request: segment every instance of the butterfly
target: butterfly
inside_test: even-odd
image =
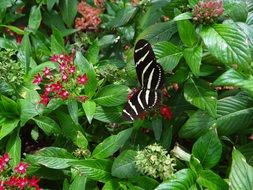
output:
[[[138,118],[146,111],[154,107],[160,101],[161,97],[161,89],[164,83],[164,71],[162,67],[156,60],[155,55],[152,48],[150,43],[142,38],[136,43],[134,51],[134,58],[136,71],[139,82],[141,86],[141,89],[135,92],[126,104],[123,110],[122,116],[124,120],[132,121]]]

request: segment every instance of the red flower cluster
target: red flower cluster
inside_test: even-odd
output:
[[[195,6],[192,13],[193,15],[193,20],[197,23],[201,24],[205,24],[205,25],[213,23],[217,21],[218,17],[222,15],[224,11],[222,1],[220,0],[204,0],[206,1],[201,1],[196,5]]]
[[[97,29],[97,28],[101,22],[101,20],[99,16],[102,11],[102,9],[100,8],[95,8],[91,6],[85,2],[84,3],[83,1],[78,4],[78,11],[82,16],[83,17],[76,18],[75,23],[75,28],[79,29],[88,30],[93,30]],[[100,1],[99,3],[101,4]],[[98,5],[98,2],[97,3]]]
[[[161,116],[168,120],[171,120],[173,116],[171,109],[166,105],[162,105],[160,108],[160,112]]]
[[[40,190],[40,188],[38,184],[39,180],[34,176],[31,177],[33,178],[29,178],[26,173],[26,170],[28,166],[29,165],[21,162],[12,170],[8,163],[9,163],[10,158],[8,154],[6,152],[4,155],[0,157],[0,190],[11,189],[21,189],[19,190],[26,189],[33,189]]]
[[[74,64],[72,55],[67,55],[61,54],[59,55],[53,55],[50,60],[54,62],[58,63],[59,70],[57,73],[53,73],[53,72],[50,68],[46,67],[44,69],[42,74],[39,73],[36,75],[34,77],[33,83],[39,85],[43,83],[44,90],[42,94],[41,92],[40,98],[41,97],[40,103],[46,106],[52,98],[60,98],[64,100],[71,98],[75,98],[80,101],[84,101],[87,99],[82,95],[78,96],[78,95],[81,91],[84,85],[88,82],[88,78],[86,74],[85,73],[79,74]]]

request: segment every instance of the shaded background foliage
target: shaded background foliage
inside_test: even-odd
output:
[[[1,32],[0,43],[0,89],[1,93],[0,108],[0,153],[8,152],[11,157],[10,165],[15,166],[20,162],[21,158],[30,163],[28,174],[40,177],[40,185],[46,189],[160,189],[179,189],[194,190],[207,188],[211,190],[239,189],[253,190],[252,127],[253,120],[252,77],[252,49],[253,45],[252,26],[253,1],[231,0],[198,2],[198,0],[106,1],[93,1],[79,2],[75,0],[10,1],[3,0],[0,3],[0,27]],[[124,122],[120,116],[130,88],[137,88],[137,82],[133,58],[133,47],[136,41],[144,38],[152,44],[158,61],[164,68],[166,75],[165,87],[169,95],[164,97],[162,103],[168,112],[164,112],[157,108],[153,110],[143,118],[132,123]],[[71,56],[71,62],[75,67],[76,75],[85,74],[88,80],[78,93],[69,91],[77,97],[84,96],[81,100],[72,96],[55,98],[50,96],[44,105],[40,103],[43,99],[42,92],[45,87],[33,81],[39,72],[44,77],[42,83],[47,84],[43,72],[46,66],[55,75],[62,75],[59,62],[49,58],[60,55]],[[137,168],[135,160],[138,150],[156,142],[177,158],[176,173],[165,181],[153,176],[143,175]]]

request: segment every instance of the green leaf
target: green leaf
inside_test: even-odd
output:
[[[203,170],[198,173],[198,177],[197,182],[202,186],[208,188],[208,190],[228,190],[228,185],[221,177],[210,170]]]
[[[248,162],[252,167],[253,165],[253,142],[249,142],[251,143],[243,144],[243,145],[239,147],[239,151],[245,156]]]
[[[113,84],[105,86],[101,89],[94,100],[96,103],[102,106],[111,107],[120,105],[126,102],[128,94],[128,87],[123,85],[118,85]]]
[[[19,129],[18,129],[14,131],[9,138],[7,144],[6,148],[6,152],[8,152],[11,159],[10,161],[10,165],[13,167],[18,165],[21,159],[21,140],[19,136]]]
[[[64,0],[59,2],[61,3],[60,10],[63,20],[68,27],[71,27],[75,18],[75,17],[77,13],[77,7],[78,1],[76,0]]]
[[[86,188],[87,179],[86,175],[76,175],[73,181],[69,187],[68,190],[76,190],[80,189],[85,190]]]
[[[190,68],[192,72],[195,76],[199,76],[201,62],[202,56],[202,46],[200,45],[198,46],[197,46],[190,48],[185,48],[183,52],[184,57],[186,61],[186,62]]]
[[[41,14],[40,7],[34,6],[31,9],[29,18],[28,25],[29,29],[36,30],[39,28],[42,18],[41,19]]]
[[[243,32],[242,32],[233,24],[214,24],[214,25],[207,27],[203,27],[201,32],[200,33],[201,36],[209,52],[217,59],[223,63],[229,66],[236,64],[239,68],[247,71],[249,68],[249,64],[251,60],[248,43],[247,42],[246,37]]]
[[[98,62],[99,56],[98,58],[99,54],[99,46],[97,38],[96,40],[94,40],[92,44],[89,48],[86,53],[86,57],[89,63],[93,64],[94,65]]]
[[[132,150],[127,150],[123,152],[114,160],[112,167],[112,176],[114,176],[118,178],[128,178],[135,177],[139,175],[135,166],[135,157],[137,154],[137,152]]]
[[[160,184],[155,190],[189,190],[191,186],[195,184],[196,178],[194,172],[189,169],[182,169],[175,173],[175,178],[173,178]]]
[[[8,0],[1,0],[0,3],[0,5],[1,9],[5,9],[12,6],[12,1]]]
[[[245,1],[231,0],[227,0],[223,2],[224,12],[223,14],[228,15],[233,21],[238,22],[245,22],[248,16],[248,13],[247,2]]]
[[[1,100],[4,111],[4,112],[9,113],[7,114],[11,117],[19,116],[20,109],[18,103],[17,103],[13,100],[5,96],[1,95]],[[7,115],[6,117],[8,117]]]
[[[79,124],[78,119],[78,105],[77,101],[72,99],[71,101],[70,99],[67,103],[69,113],[72,119],[77,126]]]
[[[78,70],[82,72],[82,73],[86,73],[87,77],[88,77],[88,81],[86,85],[85,86],[85,93],[90,99],[94,95],[97,89],[97,83],[96,74],[94,70],[93,65],[87,61],[87,59],[80,53],[82,52],[77,52],[76,55],[75,63],[77,64]]]
[[[182,53],[182,49],[179,47],[169,42],[165,41],[155,44],[154,49],[155,54],[157,58],[157,62],[161,64],[165,72],[171,72],[178,64],[183,54]]]
[[[88,145],[88,141],[86,137],[79,131],[78,131],[76,139],[74,142],[76,145],[77,146],[82,149],[87,149]]]
[[[215,166],[219,161],[221,157],[222,150],[222,146],[220,141],[216,133],[212,130],[208,132],[205,135],[200,137],[194,144],[192,149],[192,153],[200,162],[204,168],[211,168]]]
[[[17,49],[17,43],[15,41],[8,39],[0,37],[0,46],[1,48],[10,49]]]
[[[232,155],[232,163],[231,170],[229,175],[229,179],[230,185],[229,185],[231,190],[252,190],[253,188],[253,168],[249,165],[247,163],[243,155],[237,150],[233,150]]]
[[[213,90],[207,82],[199,79],[194,81],[195,80],[189,79],[191,80],[188,80],[184,87],[184,96],[187,101],[193,105],[199,108],[208,112],[212,117],[216,117],[217,101],[217,92]]]
[[[69,164],[79,172],[81,173],[79,174],[84,174],[89,179],[90,179],[103,182],[109,180],[111,177],[110,171],[111,169],[112,163],[110,160],[94,159],[85,159],[87,160],[77,161],[72,161],[67,164]]]
[[[198,41],[196,31],[195,33],[195,29],[192,23],[188,20],[179,20],[175,23],[177,23],[177,27],[179,35],[181,40],[185,45],[189,47],[193,47],[197,42]],[[177,9],[177,14],[181,13],[178,10]]]
[[[35,116],[41,114],[43,111],[42,106],[37,103],[40,101],[40,97],[38,93],[36,91],[30,90],[29,90],[25,96],[25,99],[22,99],[20,100],[21,112],[20,118],[21,122],[21,126],[22,126],[29,120]]]
[[[94,116],[95,119],[103,122],[110,123],[119,123],[123,121],[122,116],[122,108],[120,107],[105,107],[97,106],[95,115]]]
[[[50,11],[51,11],[54,5],[59,3],[59,0],[47,0],[47,10]]]
[[[53,28],[53,34],[51,36],[51,50],[53,54],[61,54],[65,52],[64,43],[64,39],[62,34],[57,28]]]
[[[138,9],[136,8],[138,7],[127,7],[123,9],[120,9],[117,13],[116,17],[113,19],[108,23],[108,27],[116,27],[114,28],[125,25],[126,24],[130,21],[131,18],[133,18]]]
[[[30,65],[30,59],[32,52],[31,44],[29,36],[29,34],[25,33],[25,34],[22,39],[21,45],[18,53],[18,57],[20,60],[24,65],[26,73],[28,73]]]
[[[116,135],[112,135],[107,138],[102,142],[96,146],[92,154],[93,157],[98,158],[106,158],[110,156],[122,147],[129,138],[131,136],[132,132],[133,129],[131,128],[124,130],[120,132]]]
[[[157,187],[159,183],[154,179],[150,177],[146,176],[137,176],[133,178],[131,178],[128,180],[135,184],[139,187],[143,188],[145,190],[153,190]]]
[[[192,17],[192,13],[188,12],[183,12],[185,13],[182,13],[173,18],[174,21],[187,20],[191,19]]]
[[[218,101],[217,114],[218,117],[216,122],[217,128],[219,135],[230,135],[234,133],[239,132],[243,129],[247,128],[251,126],[253,122],[253,106],[252,108],[253,103],[251,99],[248,97],[242,94],[238,94],[237,96],[233,96],[224,98]]]
[[[34,117],[33,119],[39,128],[41,128],[47,135],[54,134],[61,134],[61,129],[57,123],[52,119],[48,117],[44,116],[36,116],[38,117]]]
[[[128,190],[128,188],[123,184],[119,182],[121,181],[114,180],[110,180],[106,182],[102,189],[103,190]],[[129,190],[131,190],[130,188]]]
[[[68,152],[64,149],[56,147],[48,147],[41,149],[34,154],[30,154],[25,157],[30,161],[30,162],[43,165],[43,166],[54,169],[64,169],[69,167],[70,166],[68,163],[68,162],[73,161],[77,160],[76,159],[72,154]]]
[[[9,120],[5,120],[2,124],[1,122],[0,131],[0,140],[2,139],[9,134],[14,131],[15,128],[18,127],[19,121],[21,120],[17,119],[7,119]]]
[[[160,117],[157,118],[152,120],[151,125],[152,128],[154,133],[155,139],[157,141],[159,141],[161,138],[163,127],[162,118]]]
[[[0,26],[5,27],[16,33],[20,35],[24,35],[25,33],[23,32],[25,31],[15,26],[9,25],[0,25]]]
[[[158,39],[161,41],[169,40],[173,35],[174,34],[178,31],[177,30],[175,23],[176,22],[170,21],[166,22],[158,23],[152,25],[147,28],[141,33],[139,35],[136,40],[137,41],[140,39],[145,39],[149,41],[150,43],[157,42],[157,38]]]
[[[197,138],[206,133],[210,127],[209,123],[213,122],[215,120],[211,117],[205,112],[201,110],[197,110],[199,111],[194,112],[186,122],[181,128],[179,132],[179,136],[182,138]]]
[[[96,103],[94,101],[90,100],[86,100],[83,104],[82,102],[82,106],[87,118],[89,123],[91,123],[92,120],[96,111]]]

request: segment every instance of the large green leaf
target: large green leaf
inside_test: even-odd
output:
[[[188,190],[194,185],[196,180],[196,176],[192,170],[188,169],[182,169],[184,170],[179,170],[179,171],[175,173],[175,178],[173,178],[160,184],[155,190]]]
[[[186,61],[186,62],[190,68],[192,72],[195,76],[197,76],[199,75],[201,62],[202,56],[202,46],[200,45],[197,46],[189,48],[185,48],[183,52],[184,57]]]
[[[131,136],[132,132],[133,129],[131,128],[124,130],[120,132],[116,135],[112,135],[96,146],[92,154],[93,157],[98,158],[106,158],[110,156],[122,147],[129,138]]]
[[[108,85],[102,88],[96,96],[96,97],[94,100],[96,103],[102,106],[111,107],[120,105],[126,102],[128,93],[128,87],[123,85],[119,85],[111,84],[112,85]]]
[[[217,99],[217,92],[211,88],[210,87],[210,86],[206,81],[202,80],[199,79],[194,81],[195,80],[191,79],[186,83],[185,82],[184,91],[184,96],[187,101],[193,105],[203,110],[206,110],[212,117],[216,117]]]
[[[252,166],[253,166],[253,142],[249,142],[251,143],[243,144],[243,145],[239,147],[239,151],[246,157],[248,163]]]
[[[22,63],[25,69],[26,73],[28,73],[30,66],[30,59],[32,54],[32,50],[29,34],[27,33],[26,32],[22,39],[21,45],[18,53],[18,57],[19,59]]]
[[[229,66],[232,66],[233,64],[237,64],[240,68],[244,70],[248,70],[249,68],[249,64],[251,60],[249,48],[246,38],[246,37],[243,32],[242,32],[233,24],[216,24],[207,27],[203,27],[200,33],[201,36],[209,52],[216,58],[223,63]]]
[[[78,70],[82,72],[82,73],[86,73],[87,77],[88,77],[88,81],[86,85],[85,86],[85,94],[90,98],[94,95],[97,89],[97,83],[96,74],[95,72],[92,64],[88,62],[86,58],[78,51],[76,54],[75,64],[76,63],[78,67]]]
[[[83,104],[82,102],[82,106],[86,115],[88,121],[90,124],[92,120],[96,111],[96,103],[94,101],[90,100],[86,100]]]
[[[179,136],[183,138],[197,138],[206,133],[210,127],[210,123],[214,121],[215,120],[211,117],[205,112],[201,110],[199,110],[190,116],[190,117],[186,122],[181,128],[179,132]]]
[[[116,17],[109,22],[108,25],[110,27],[117,27],[127,24],[132,17],[133,19],[133,17],[137,11],[138,10],[137,7],[126,7],[128,8],[121,9],[118,11]]]
[[[34,117],[33,119],[38,126],[39,127],[48,135],[52,134],[52,133],[56,134],[60,134],[61,133],[61,129],[57,123],[52,119],[50,117],[42,116],[36,116],[38,117]]]
[[[4,9],[12,6],[12,1],[8,0],[1,0],[0,3],[1,10],[2,9]]]
[[[217,126],[218,133],[221,135],[229,135],[235,133],[252,125],[253,119],[253,106],[252,108],[253,103],[251,99],[248,97],[242,94],[238,94],[237,96],[227,97],[220,100],[219,99],[217,110],[217,115],[218,117],[216,122],[215,123]]]
[[[138,176],[138,174],[137,170],[135,166],[135,156],[137,155],[136,151],[131,150],[127,150],[123,152],[114,160],[112,167],[112,175],[119,178],[129,178]]]
[[[107,107],[97,106],[95,116],[94,114],[94,118],[100,121],[108,123],[118,123],[123,121],[122,116],[122,108],[120,107]]]
[[[30,161],[30,162],[43,165],[43,166],[54,169],[62,169],[67,168],[71,165],[68,164],[68,162],[73,161],[77,160],[76,159],[72,154],[68,152],[64,149],[56,147],[48,147],[41,149],[34,154],[30,154],[25,157]]]
[[[99,46],[97,38],[96,40],[94,40],[89,48],[86,53],[85,57],[87,58],[88,62],[89,62],[94,65],[98,62],[99,56]]]
[[[79,160],[69,162],[68,164],[69,164],[79,172],[84,175],[88,177],[87,178],[103,182],[109,180],[111,177],[110,171],[111,169],[112,163],[110,160],[100,159],[85,159],[87,160],[83,160],[79,161]]]
[[[146,176],[137,176],[133,178],[130,178],[129,181],[130,181],[134,184],[135,184],[139,187],[143,188],[145,190],[153,190],[157,187],[159,183],[154,179],[150,177]]]
[[[52,53],[57,54],[61,54],[65,52],[64,43],[64,39],[62,33],[57,28],[53,28],[53,34],[51,36],[51,49]]]
[[[13,131],[17,126],[18,128],[19,119],[8,119],[1,123],[0,130],[0,140],[12,132],[13,132]]]
[[[74,123],[77,125],[79,124],[78,119],[78,105],[77,101],[72,99],[73,100],[69,100],[67,103],[69,113]]]
[[[161,41],[169,40],[172,36],[174,34],[178,31],[177,30],[175,22],[171,21],[168,22],[158,23],[152,25],[147,28],[141,33],[139,35],[137,38],[137,42],[140,39],[145,39],[149,41],[151,43],[156,42],[158,38]]]
[[[76,190],[80,189],[84,190],[87,188],[85,187],[87,182],[87,177],[84,175],[76,175],[73,181],[70,185],[68,189],[69,190]]]
[[[10,136],[8,140],[6,148],[6,152],[8,152],[11,159],[10,162],[10,164],[12,167],[17,166],[21,159],[21,140],[19,136],[19,129],[16,129]]]
[[[29,18],[28,25],[29,29],[37,30],[39,28],[41,21],[42,17],[41,19],[41,14],[40,7],[34,6],[31,9],[31,10]]]
[[[197,34],[193,25],[189,20],[179,20],[175,23],[177,23],[178,32],[181,40],[185,45],[189,47],[193,47],[197,42],[198,41]],[[181,14],[180,13],[177,9],[177,14]]]
[[[63,20],[68,27],[72,27],[71,26],[73,23],[75,17],[77,13],[77,7],[78,1],[76,0],[64,0],[60,1],[61,3],[61,9],[60,9]]]
[[[208,132],[205,135],[200,137],[194,144],[192,149],[192,153],[200,162],[204,168],[211,168],[215,166],[219,161],[221,157],[222,150],[222,146],[220,141],[216,133],[212,130]]]
[[[20,118],[21,120],[21,126],[22,126],[29,120],[35,116],[41,114],[43,111],[42,106],[39,104],[40,98],[39,94],[36,91],[30,90],[25,94],[25,99],[21,99],[20,102],[21,110],[21,114]]]
[[[218,175],[210,170],[203,170],[198,173],[198,177],[197,182],[202,186],[208,188],[208,190],[228,190],[229,187],[227,183]]]
[[[248,14],[247,2],[246,1],[230,0],[225,0],[224,2],[223,0],[224,14],[225,14],[229,16],[229,17],[233,19],[233,21],[244,22],[246,21]]]
[[[163,68],[165,72],[169,72],[173,70],[176,67],[180,60],[183,54],[181,48],[169,42],[165,41],[164,41],[156,44],[155,43],[154,50],[155,54],[157,58],[157,62],[162,65]]]
[[[243,155],[237,150],[233,150],[232,155],[232,160],[233,158],[231,169],[229,176],[229,185],[231,190],[252,190],[253,188],[253,168],[249,165],[247,163]]]

